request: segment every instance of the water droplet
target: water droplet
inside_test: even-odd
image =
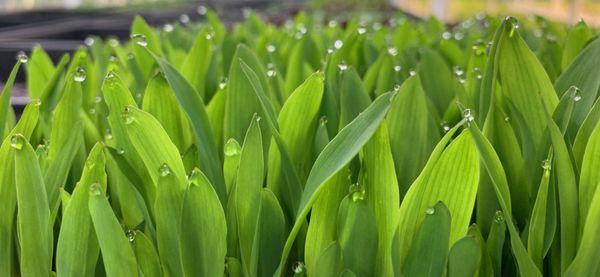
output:
[[[205,39],[210,41],[211,40],[213,39],[214,35],[213,33],[208,33],[205,35]]]
[[[474,53],[476,56],[480,56],[486,53],[486,45],[482,40],[478,40],[472,47],[472,49]]]
[[[572,98],[574,102],[577,102],[581,100],[582,98],[581,94],[581,90],[578,88],[574,86],[571,86],[571,90],[573,90],[573,96]]]
[[[330,20],[328,23],[328,27],[333,28],[337,27],[338,26],[338,22],[334,20]]]
[[[338,41],[337,39],[334,43],[334,48],[336,49],[340,49],[343,45],[343,41],[338,39]]]
[[[452,38],[452,34],[450,32],[446,31],[442,33],[442,37],[444,40],[448,40]]]
[[[159,168],[159,176],[164,177],[165,177],[171,174],[171,170],[169,166],[165,163],[163,163]]]
[[[163,31],[168,33],[172,32],[174,28],[172,24],[168,24],[168,23],[164,25],[163,26]]]
[[[101,196],[102,194],[102,188],[100,184],[98,183],[93,183],[92,185],[91,183],[89,190],[90,190],[90,194],[94,196]]]
[[[474,120],[474,116],[471,110],[472,109],[464,109],[462,113],[463,117],[467,122],[467,123],[475,121]]]
[[[356,191],[352,193],[352,201],[355,202],[361,201],[365,199],[365,190],[360,190],[362,191]]]
[[[401,85],[399,84],[395,84],[393,88],[394,91],[399,91],[401,87]]]
[[[105,77],[105,81],[110,81],[114,80],[115,76],[114,72],[113,71],[109,71]]]
[[[33,99],[29,102],[31,103],[35,106],[37,107],[41,106],[42,103],[40,99]]]
[[[327,50],[327,54],[332,54],[333,53],[333,49],[329,48]]]
[[[519,24],[517,19],[515,17],[509,16],[505,18],[505,20],[507,24],[509,32],[509,37],[512,37],[514,34],[515,30],[519,28]]]
[[[131,230],[127,230],[126,229],[125,234],[127,238],[130,243],[134,242],[136,236],[136,232],[137,231],[129,229]]]
[[[542,161],[542,168],[545,170],[551,170],[551,165],[552,161],[548,159],[546,159]]]
[[[365,27],[361,26],[362,27],[358,27],[357,30],[358,34],[361,35],[365,34],[367,31],[367,29]]]
[[[112,48],[119,46],[119,41],[116,39],[112,38],[108,40],[108,42],[109,46],[114,47]]]
[[[126,106],[123,111],[122,114],[122,118],[123,120],[126,125],[133,123],[133,122],[135,119],[132,114],[132,109],[130,106]]]
[[[201,6],[198,6],[196,10],[199,15],[205,15],[207,12],[207,8],[203,5],[199,5]]]
[[[409,72],[410,77],[411,76],[415,76],[416,75],[416,71],[413,69],[412,68]]]
[[[227,83],[225,81],[221,81],[218,86],[220,90],[221,89],[224,89],[226,87]]]
[[[480,69],[481,68],[476,67],[474,69],[473,67],[473,72],[475,76],[475,77],[477,80],[481,80],[483,77],[483,75]]]
[[[444,132],[448,132],[451,128],[449,124],[447,122],[443,121],[441,124],[441,126]]]
[[[106,132],[105,139],[108,140],[112,140],[113,138],[113,137],[112,133],[110,129],[107,129],[107,134]]]
[[[453,67],[453,71],[455,75],[456,76],[462,76],[464,74],[464,70],[459,66],[455,66]]]
[[[433,215],[435,213],[435,209],[432,207],[428,207],[430,208],[427,208],[425,212],[426,212],[427,215]]]
[[[402,68],[400,65],[395,65],[393,68],[395,72],[400,72]]]
[[[126,151],[122,148],[118,148],[117,150],[117,154],[119,155],[123,155],[125,152]]]
[[[322,126],[326,125],[328,121],[326,116],[322,116],[319,120],[319,124]]]
[[[186,14],[181,14],[179,17],[179,21],[183,24],[188,24],[190,20],[189,16]]]
[[[100,96],[96,96],[93,98],[93,102],[96,103],[100,103],[102,101],[102,97]]]
[[[97,111],[93,108],[90,108],[88,111],[88,112],[90,115],[94,115],[96,112]]]
[[[116,63],[119,61],[117,56],[111,55],[109,57],[109,62]]]
[[[26,64],[28,61],[28,57],[24,51],[19,51],[16,56],[16,59],[23,64]]]
[[[307,32],[307,28],[305,27],[306,26],[302,24],[298,26],[298,31],[302,34],[306,34]]]
[[[276,51],[276,46],[272,44],[268,44],[266,47],[267,52],[272,53]]]
[[[274,70],[268,70],[267,72],[267,76],[269,77],[273,77],[276,76],[276,71]]]
[[[558,39],[557,38],[554,34],[547,34],[546,36],[546,40],[548,40],[550,42],[554,42]]]
[[[298,261],[292,265],[292,269],[294,273],[299,274],[303,272],[305,268],[304,262]]]
[[[12,136],[10,142],[10,146],[15,149],[20,150],[22,149],[25,142],[25,138],[23,135],[19,134],[16,134]]]
[[[144,47],[146,47],[148,43],[147,40],[146,36],[142,34],[133,34],[130,36],[133,41],[138,45]]]
[[[84,41],[84,44],[89,47],[90,47],[95,43],[95,39],[92,37],[86,37]]]
[[[461,32],[456,32],[454,35],[454,39],[457,40],[462,40],[464,38],[464,34]]]
[[[231,138],[226,142],[226,143],[224,147],[224,152],[225,156],[229,156],[227,157],[238,155],[241,153],[241,147],[237,141],[235,139]]]
[[[81,82],[85,81],[86,77],[86,73],[85,69],[81,67],[77,67],[74,73],[74,81],[81,83]]]
[[[390,55],[392,56],[396,56],[398,54],[398,50],[394,47],[389,47],[387,50]]]
[[[510,121],[510,117],[506,116],[504,119],[505,122],[509,122]]]
[[[498,210],[495,213],[494,217],[494,221],[497,223],[501,223],[504,222],[504,218],[505,219],[502,211]]]
[[[344,71],[348,69],[348,67],[343,60],[339,65],[338,63],[338,68],[340,71]]]

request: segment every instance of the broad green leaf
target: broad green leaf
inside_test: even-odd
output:
[[[582,228],[583,230],[579,249],[573,261],[564,273],[564,276],[593,276],[598,274],[599,267],[598,266],[597,259],[600,254],[600,248],[598,244],[599,241],[598,234],[600,234],[600,225],[597,221],[600,216],[600,190],[596,189],[589,208],[585,224]]]
[[[402,270],[403,275],[408,276],[441,276],[445,270],[448,250],[450,245],[451,224],[452,220],[450,210],[440,201],[433,206],[422,212],[425,216],[417,231],[409,249]]]
[[[339,132],[337,136],[324,148],[317,158],[311,170],[303,192],[299,208],[299,213],[285,245],[279,267],[279,274],[282,274],[281,270],[286,261],[296,236],[300,230],[309,211],[315,201],[317,200],[324,188],[323,184],[338,172],[356,155],[377,129],[389,109],[392,98],[395,94],[392,91],[377,98],[370,106]]]
[[[163,74],[159,73],[150,79],[145,91],[142,109],[153,115],[161,124],[173,142],[178,148],[181,154],[192,144],[192,135],[189,130],[189,123],[177,101]]]
[[[181,67],[181,73],[190,84],[199,94],[203,99],[207,99],[205,91],[205,82],[206,74],[211,62],[211,50],[213,38],[214,35],[210,29],[204,26],[197,34],[192,47],[186,56],[183,64]]]
[[[391,152],[394,158],[395,169],[401,196],[405,195],[411,183],[417,178],[439,138],[439,132],[430,115],[425,93],[421,87],[420,81],[418,77],[414,76],[405,80],[399,89],[396,97],[394,97],[387,119],[391,148]]]
[[[397,229],[397,222],[399,214],[400,200],[399,191],[390,144],[387,126],[384,121],[379,127],[368,143],[363,148],[363,160],[364,188],[366,192],[366,200],[370,205],[374,213],[376,223],[378,232],[378,242],[377,249],[375,274],[381,276],[388,276],[393,275],[392,250],[392,244],[394,235]]]
[[[323,252],[329,247],[331,243],[337,240],[337,225],[338,209],[343,198],[347,195],[348,189],[348,171],[342,170],[328,180],[321,194],[315,202],[311,214],[310,223],[308,227],[304,249],[305,256],[304,257],[308,275],[313,276],[320,272],[320,258]]]
[[[153,277],[158,277],[163,276],[160,261],[154,245],[153,243],[147,235],[139,231],[135,231],[133,244],[132,246],[135,253],[139,271],[141,271],[144,276]]]
[[[164,60],[153,54],[157,62],[165,75],[166,78],[182,108],[186,114],[194,132],[196,146],[198,149],[200,168],[210,180],[222,203],[226,203],[226,191],[222,173],[221,162],[210,123],[204,104],[204,100],[200,96],[194,89],[176,69],[170,64]]]
[[[99,142],[91,151],[88,158],[81,178],[75,187],[68,204],[64,209],[58,238],[56,258],[56,271],[59,276],[91,276],[94,274],[99,254],[99,247],[92,221],[88,208],[90,187],[94,184],[99,184],[105,187],[107,180],[105,169],[106,158],[103,152],[103,146]]]
[[[240,159],[235,188],[235,195],[236,213],[241,261],[244,268],[245,276],[257,276],[259,242],[260,238],[261,192],[264,176],[264,166],[262,142],[261,134],[259,124],[259,119],[256,115],[252,120],[243,143]]]
[[[7,161],[0,169],[0,212],[0,242],[0,254],[3,258],[0,261],[0,275],[10,276],[17,273],[17,267],[15,262],[17,258],[15,251],[15,242],[14,238],[16,234],[14,228],[15,213],[17,205],[14,162],[8,162],[14,159],[14,153],[15,149],[11,146],[11,140],[13,135],[20,134],[27,138],[31,137],[38,122],[39,111],[40,105],[39,101],[33,101],[27,105],[21,118],[15,127],[3,141],[0,147],[0,160]]]
[[[562,54],[562,60],[561,64],[563,70],[566,70],[572,62],[593,36],[593,32],[582,19],[574,25],[569,31],[565,40],[564,48]]]
[[[177,174],[168,163],[162,163],[164,164],[154,170],[158,173],[157,189],[157,193],[154,205],[154,209],[156,229],[156,240],[160,259],[163,266],[163,271],[166,276],[183,276],[183,270],[181,244],[180,240],[181,238],[182,212],[185,190],[185,185],[188,181],[183,181],[178,178]]]
[[[259,235],[260,239],[258,269],[258,276],[272,276],[278,265],[278,258],[280,257],[286,237],[286,224],[284,214],[282,208],[273,192],[268,189],[264,188],[261,192],[260,234]]]
[[[400,258],[401,263],[408,253],[406,252],[416,233],[417,228],[426,216],[425,211],[440,201],[446,204],[453,220],[450,232],[450,244],[466,235],[474,206],[479,176],[479,163],[475,146],[471,136],[467,131],[460,134],[446,149],[442,150],[458,126],[449,131],[436,147],[425,168],[409,189],[400,207],[400,215],[397,238],[400,249]]]
[[[469,128],[476,146],[478,154],[492,182],[502,212],[499,217],[497,213],[495,221],[506,222],[510,235],[510,241],[511,249],[516,260],[519,272],[524,276],[541,276],[540,272],[531,258],[528,256],[527,251],[520,238],[519,233],[513,221],[510,196],[506,175],[499,158],[491,144],[484,136],[474,122],[470,122]],[[500,265],[496,262],[499,260],[492,258],[492,262],[495,262],[495,269],[500,269]],[[504,230],[501,234],[496,234],[502,241],[504,237]],[[491,233],[494,231],[494,224],[492,224]],[[500,244],[496,249],[501,249]]]
[[[477,240],[470,236],[466,236],[455,243],[450,250],[448,257],[448,277],[463,277],[476,276],[482,256],[482,252]]]
[[[560,221],[561,271],[564,272],[575,256],[577,249],[579,217],[579,211],[577,189],[576,178],[573,165],[571,161],[569,151],[559,128],[548,114],[547,119],[548,129],[550,134],[555,163],[558,187],[558,201]]]
[[[227,249],[226,245],[227,229],[224,212],[220,202],[216,193],[203,173],[196,168],[191,174],[192,177],[188,186],[183,203],[183,208],[181,234],[182,261],[184,274],[187,276],[199,275],[204,276],[217,276],[223,273],[224,269],[225,256]]]
[[[107,276],[135,276],[138,272],[137,264],[134,253],[129,241],[120,225],[118,220],[112,210],[101,184],[96,183],[89,186],[89,211],[95,230],[102,255],[102,258]]]
[[[54,111],[52,122],[51,136],[52,146],[49,150],[48,155],[49,168],[45,171],[44,180],[48,194],[48,201],[52,214],[59,204],[59,196],[60,188],[64,186],[73,160],[83,141],[83,127],[80,115],[82,104],[82,98],[81,83],[75,81],[74,76],[75,72],[68,72],[66,78],[67,78],[62,96]]]
[[[50,212],[45,188],[41,171],[34,151],[26,137],[20,134],[16,134],[11,137],[11,147],[15,149],[14,154],[14,170],[17,204],[17,226],[20,250],[20,272],[21,276],[46,276],[50,274],[52,259],[52,229],[50,223]]]
[[[535,204],[532,211],[531,220],[529,224],[527,246],[528,252],[538,267],[538,268],[543,269],[543,260],[549,250],[550,244],[546,242],[553,239],[556,226],[556,218],[551,218],[554,214],[552,211],[556,209],[555,205],[553,201],[554,188],[550,182],[551,158],[550,158],[543,163],[544,170],[539,188],[537,194]]]
[[[592,203],[592,199],[594,196],[600,181],[600,172],[598,168],[600,165],[600,124],[597,124],[590,136],[583,156],[579,180],[579,185],[578,189],[579,195],[579,213],[580,219],[579,224],[583,227],[588,215],[588,211]]]
[[[28,96],[32,99],[40,99],[45,87],[49,82],[53,75],[55,70],[54,65],[52,61],[46,52],[39,46],[33,48],[31,55],[27,62],[26,66],[26,70],[27,78],[26,77]]]
[[[162,56],[161,44],[155,32],[142,17],[138,15],[133,20],[131,28],[131,35],[132,43],[145,43],[147,48],[151,51]],[[154,61],[145,49],[133,46],[132,49],[136,62],[141,70],[144,78],[147,78],[152,72]]]
[[[546,72],[534,54],[528,47],[519,34],[516,19],[507,17],[505,27],[501,35],[497,49],[498,77],[501,85],[504,98],[512,103],[514,109],[510,110],[511,117],[515,117],[519,114],[524,118],[524,125],[517,128],[519,136],[524,140],[524,132],[531,132],[531,141],[523,142],[531,149],[525,149],[534,153],[538,151],[537,147],[541,146],[546,125],[544,110],[553,111],[558,103],[558,97]],[[538,160],[534,161],[539,164]]]
[[[455,96],[455,91],[453,90],[454,84],[452,72],[441,55],[434,50],[427,48],[423,48],[421,55],[421,61],[419,67],[419,76],[425,93],[429,99],[435,106],[438,115],[442,116]]]
[[[362,194],[358,191],[353,194],[346,197],[342,201],[339,208],[337,231],[343,259],[344,267],[353,271],[359,276],[367,276],[375,272],[376,266],[376,259],[378,243],[378,233],[373,210],[368,202],[361,198],[355,193]]]
[[[312,270],[307,266],[307,272],[308,276],[337,276],[342,271],[343,265],[341,249],[339,244],[337,241],[333,241],[323,250],[316,260],[315,266]],[[310,271],[311,272],[319,273],[314,275],[310,275]]]

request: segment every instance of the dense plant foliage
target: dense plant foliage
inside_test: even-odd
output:
[[[200,8],[205,20],[199,24],[166,25],[160,31],[149,27],[141,17],[134,20],[129,42],[88,38],[84,47],[54,64],[42,48],[34,48],[29,58],[22,52],[0,98],[0,276],[270,276],[275,275],[342,276],[594,276],[599,274],[600,236],[600,105],[597,100],[600,84],[600,41],[583,21],[570,28],[535,16],[521,21],[480,16],[448,29],[435,19],[415,23],[400,15],[384,21],[372,16],[359,17],[343,24],[301,14],[283,26],[274,26],[249,12],[245,21],[227,29],[212,12]],[[24,63],[30,102],[17,122],[8,101],[15,76]]]

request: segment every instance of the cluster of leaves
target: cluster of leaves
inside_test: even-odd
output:
[[[131,40],[121,45],[116,39],[88,38],[85,47],[53,64],[43,49],[34,48],[29,59],[21,54],[0,98],[0,276],[223,276],[445,276],[594,276],[600,274],[596,260],[600,253],[600,117],[600,40],[583,21],[570,28],[538,17],[528,18],[520,29],[515,18],[478,17],[449,29],[434,19],[415,23],[398,16],[384,22],[372,17],[325,24],[303,13],[281,27],[269,24],[250,12],[246,20],[228,31],[212,11],[203,11],[205,19],[201,24],[167,25],[159,31],[148,26],[141,17],[133,20]],[[25,61],[29,96],[33,99],[17,122],[8,100],[16,73]]]

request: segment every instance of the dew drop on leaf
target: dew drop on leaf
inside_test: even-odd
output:
[[[16,59],[23,64],[26,64],[28,61],[28,57],[24,51],[19,51],[17,54]]]
[[[22,149],[25,142],[25,138],[20,134],[16,134],[12,136],[10,142],[10,146],[15,149],[20,150]]]
[[[165,163],[163,163],[159,168],[159,176],[164,177],[165,177],[171,174],[171,170],[169,166]]]
[[[132,33],[131,38],[137,45],[144,47],[146,47],[148,43],[147,40],[146,36],[142,34],[133,34]]]

